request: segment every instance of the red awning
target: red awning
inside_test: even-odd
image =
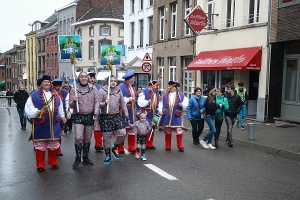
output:
[[[250,47],[252,48],[247,48],[233,49],[213,51],[200,52],[197,56],[187,67],[188,70],[261,70],[261,62],[262,54],[261,47]]]

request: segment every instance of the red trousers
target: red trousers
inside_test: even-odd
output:
[[[98,147],[103,146],[103,136],[100,130],[95,130],[94,132],[95,144],[95,148]]]
[[[61,149],[60,146],[57,150],[57,155],[61,154],[62,152],[61,153]],[[60,137],[59,142],[61,147],[61,143],[62,139]]]
[[[128,135],[128,151],[130,152],[135,151],[136,141],[136,135]],[[119,145],[118,150],[120,152],[124,151],[124,141]]]
[[[149,148],[153,147],[154,134],[154,130],[151,136],[151,139],[150,136],[151,132],[147,133],[146,138],[146,147]],[[149,139],[150,137],[150,141]]]
[[[171,148],[171,142],[172,134],[169,134],[165,133],[165,148]],[[179,134],[181,135],[176,135],[177,143],[177,148],[180,149],[184,147],[182,142],[183,136],[183,134]]]
[[[45,151],[41,151],[36,149],[35,151],[36,155],[36,166],[37,168],[41,168],[45,169]],[[50,151],[52,150],[48,149],[48,164],[52,166],[57,165],[58,163],[57,158],[56,160],[57,150]]]

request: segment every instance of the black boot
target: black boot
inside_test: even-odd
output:
[[[111,162],[111,152],[110,148],[106,148],[105,151],[106,156],[104,161],[104,165],[109,165]]]
[[[90,147],[90,143],[84,143],[83,146],[83,155],[82,160],[83,158],[83,163],[86,165],[93,165],[93,163],[90,159],[89,161],[88,155]]]
[[[77,168],[79,165],[81,161],[81,154],[82,148],[82,144],[75,144],[75,148],[76,156],[75,161],[73,165],[73,168]]]
[[[215,140],[215,147],[218,148],[219,148],[218,141],[219,140]]]

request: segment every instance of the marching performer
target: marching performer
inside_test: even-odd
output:
[[[74,125],[75,139],[75,148],[76,156],[75,161],[72,168],[77,168],[81,161],[81,155],[83,150],[82,160],[84,164],[89,165],[93,165],[93,163],[88,157],[90,147],[91,139],[94,128],[94,120],[98,119],[99,110],[98,93],[96,87],[88,83],[88,74],[85,72],[81,72],[78,77],[78,82],[76,91],[78,96],[75,95],[75,90],[73,87],[70,92],[70,106],[73,110],[73,117],[72,115]],[[79,112],[77,108],[77,101],[79,106]]]
[[[121,90],[117,85],[117,78],[113,75],[111,75],[110,78],[111,79],[107,78],[107,84],[99,90],[99,99],[101,112],[100,117],[100,125],[102,132],[105,151],[106,156],[104,162],[105,165],[110,164],[111,160],[111,151],[116,159],[120,159],[120,157],[117,149],[119,145],[123,142],[126,136],[126,131],[124,127],[125,125],[124,120],[123,120],[119,111],[121,110],[127,122],[129,117],[126,104]],[[114,132],[116,136],[116,140],[112,149],[111,150],[111,146],[112,132]]]
[[[43,75],[42,77],[37,80],[37,85],[41,86],[37,91],[32,92],[25,105],[25,112],[30,119],[32,119],[32,129],[31,138],[33,141],[36,157],[36,166],[39,173],[45,171],[45,152],[48,148],[48,164],[52,166],[53,169],[58,169],[58,162],[56,158],[57,150],[60,146],[59,140],[61,136],[60,135],[60,121],[66,122],[65,114],[63,110],[63,104],[57,93],[52,90],[51,85],[51,76],[47,75]]]
[[[99,121],[100,120],[95,120],[94,125],[94,131],[95,145],[94,147],[96,151],[102,151],[103,149],[103,136],[101,132],[100,127]],[[96,86],[97,90],[99,91],[101,87],[101,85],[97,83],[96,76],[95,78],[96,74],[95,72],[90,72],[89,75],[89,81],[92,85]],[[99,117],[97,118],[99,119]]]
[[[163,99],[159,104],[159,112],[161,113],[162,117],[161,122],[162,120],[162,126],[164,127],[165,139],[165,145],[166,151],[170,151],[171,149],[171,141],[172,133],[176,134],[177,142],[177,148],[178,148],[180,152],[184,152],[184,146],[182,142],[183,136],[183,121],[182,117],[183,111],[188,105],[188,99],[183,93],[178,91],[178,87],[180,87],[179,83],[175,81],[170,81],[168,82],[169,88],[165,95],[164,93]]]
[[[69,115],[67,111],[69,107],[69,95],[67,90],[63,89],[62,88],[63,79],[59,78],[52,80],[52,84],[57,93],[62,101],[63,105],[63,109],[65,114],[66,119],[69,119],[70,117],[70,113]],[[62,154],[61,149],[59,146],[59,149],[57,151],[57,156],[63,156],[63,152]],[[61,133],[64,129],[64,126],[67,124],[65,124],[61,121],[60,127],[61,129]],[[61,137],[59,141],[61,147]],[[61,134],[62,136],[62,133]]]
[[[132,70],[128,70],[122,78],[126,80],[118,86],[121,90],[123,94],[129,115],[130,124],[134,124],[136,120],[136,92],[133,86],[135,81],[134,71]],[[132,153],[135,153],[135,146],[136,140],[135,131],[132,129],[126,121],[126,133],[128,136],[128,151]],[[119,153],[124,153],[124,141],[119,147],[118,149]],[[122,118],[125,119],[125,113],[122,113]]]
[[[161,94],[158,87],[159,87],[160,81],[161,80],[152,80],[154,81],[150,81],[149,84],[148,88],[143,89],[138,98],[138,104],[141,108],[142,112],[144,109],[147,113],[147,117],[146,118],[149,124],[152,124],[153,115],[157,113],[158,104],[161,100]],[[155,150],[155,146],[153,146],[154,135],[154,131],[151,136],[150,138],[150,132],[147,133],[146,142],[146,148],[149,149]]]

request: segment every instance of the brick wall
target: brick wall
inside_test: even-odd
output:
[[[277,32],[277,40],[278,42],[285,41],[299,40],[300,38],[300,25],[299,16],[300,4],[297,4],[297,5],[280,8],[278,10]]]

